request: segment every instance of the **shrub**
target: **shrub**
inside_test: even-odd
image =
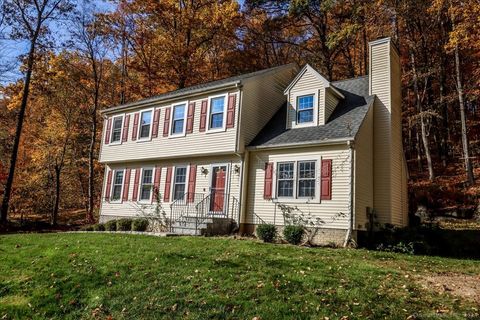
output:
[[[97,224],[93,225],[93,231],[105,231],[105,225],[103,224]]]
[[[292,244],[297,245],[301,242],[305,232],[303,227],[302,226],[290,225],[286,225],[283,231],[283,235],[286,241]]]
[[[117,229],[117,224],[116,220],[111,220],[105,223],[105,230],[108,231],[116,231]]]
[[[138,218],[140,219],[134,219],[132,223],[132,231],[146,231],[146,230],[148,226],[149,222],[147,219],[143,218]]]
[[[117,220],[117,225],[116,227],[117,231],[131,231],[132,229],[132,219],[128,219],[124,218],[125,219],[121,219]]]
[[[256,227],[256,229],[257,237],[265,242],[272,242],[275,240],[277,231],[275,226],[271,224],[262,224]]]

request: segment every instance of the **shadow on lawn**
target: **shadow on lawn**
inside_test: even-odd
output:
[[[431,226],[425,226],[413,227],[398,229],[385,229],[374,233],[373,237],[369,237],[367,233],[360,233],[358,237],[358,242],[360,246],[372,249],[376,249],[380,246],[394,248],[400,243],[411,246],[414,254],[458,258],[480,259],[480,230],[464,230],[442,229],[435,225]]]

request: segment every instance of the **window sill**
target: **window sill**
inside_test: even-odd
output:
[[[213,129],[210,129],[206,130],[207,135],[208,134],[211,133],[226,132],[226,128],[217,128]]]
[[[151,137],[147,137],[149,138],[145,138],[137,139],[136,141],[137,143],[148,142],[152,140]]]
[[[322,202],[317,198],[292,198],[282,197],[280,198],[274,198],[273,197],[272,202],[277,203],[287,204],[291,203],[298,204],[307,204],[311,203],[318,204]]]
[[[107,145],[111,146],[120,145],[123,143],[120,141],[118,142],[111,142]]]
[[[185,137],[187,135],[184,133],[178,133],[176,134],[171,134],[167,137],[170,139]]]
[[[123,202],[120,200],[112,200],[108,201],[110,204],[120,204]]]

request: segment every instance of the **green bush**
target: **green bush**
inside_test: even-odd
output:
[[[143,218],[138,218],[140,219],[134,219],[132,223],[132,231],[146,231],[147,228],[149,224],[149,222],[147,219]]]
[[[105,231],[105,225],[103,224],[97,224],[93,225],[93,231]]]
[[[257,237],[265,242],[272,242],[274,241],[276,237],[277,231],[275,226],[271,224],[260,224],[262,225],[258,225],[256,229]]]
[[[121,219],[117,220],[117,225],[116,227],[117,231],[131,231],[132,229],[132,219],[131,219],[123,218],[125,219]]]
[[[286,241],[292,244],[296,245],[300,244],[304,235],[304,228],[300,226],[292,225],[286,225],[283,231],[283,235]]]
[[[116,231],[117,229],[117,221],[115,220],[111,220],[105,223],[105,230],[108,231]]]

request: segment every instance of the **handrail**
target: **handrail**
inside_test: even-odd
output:
[[[171,211],[171,229],[173,232],[173,224],[175,223],[179,224],[186,223],[188,217],[195,220],[195,231],[198,231],[200,225],[202,225],[207,219],[220,217],[225,218],[230,218],[239,222],[240,208],[240,202],[236,197],[227,193],[220,193],[212,192],[206,196],[203,194],[195,194],[186,192],[182,198],[178,199],[170,205]],[[213,211],[210,209],[215,209],[217,199],[216,196],[223,196],[223,207],[217,211]]]

